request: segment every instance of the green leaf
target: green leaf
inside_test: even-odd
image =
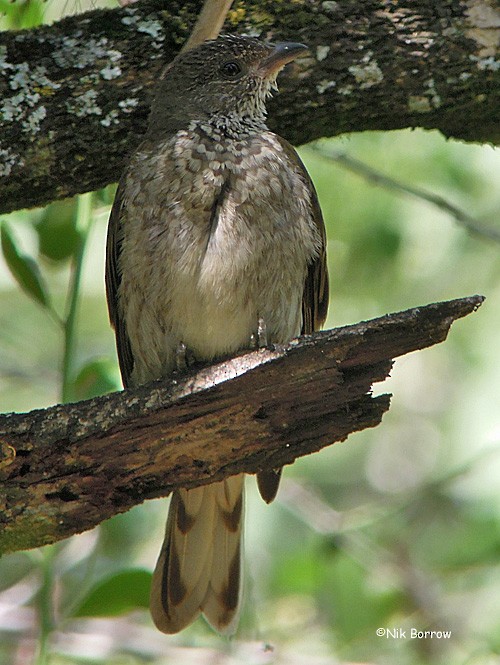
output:
[[[304,546],[304,549],[282,557],[272,574],[271,585],[276,595],[287,594],[306,594],[313,595],[316,589],[321,585],[325,572],[323,561],[319,560],[314,548]]]
[[[105,394],[119,389],[120,387],[117,371],[116,364],[109,359],[102,358],[100,359],[95,359],[85,364],[80,370],[73,384],[72,391],[72,398],[76,400],[82,400]]]
[[[44,18],[44,3],[39,0],[24,2],[14,2],[11,0],[0,0],[0,18],[5,16],[6,28],[17,29],[35,27],[41,24]]]
[[[149,595],[152,574],[144,569],[128,569],[113,575],[101,581],[93,587],[73,614],[74,617],[101,616],[118,616],[134,609],[149,607]]]
[[[331,559],[328,572],[323,583],[323,600],[324,608],[333,612],[337,632],[346,642],[350,642],[365,633],[370,634],[378,626],[385,626],[392,616],[402,611],[405,606],[404,593],[388,585],[377,588],[375,576],[343,551],[337,551]]]
[[[32,557],[25,552],[18,552],[3,556],[0,560],[0,592],[1,592],[16,584],[33,571],[35,564]]]
[[[26,255],[17,247],[15,239],[6,224],[2,224],[1,229],[1,244],[4,257],[9,268],[14,278],[23,290],[40,304],[45,307],[50,308],[50,301],[48,291],[37,264],[32,258]]]
[[[489,565],[496,565],[500,554],[500,520],[495,516],[484,515],[478,510],[475,514],[464,506],[464,509],[456,512],[453,516],[442,514],[436,514],[426,526],[426,538],[420,540],[414,549],[415,554],[421,559],[423,566],[431,566],[441,570],[468,569],[472,566]]]
[[[103,205],[108,206],[112,206],[115,196],[117,187],[115,183],[106,187],[96,191],[95,194],[98,202]]]
[[[65,261],[73,256],[80,242],[80,238],[75,221],[75,200],[56,201],[49,205],[44,211],[40,220],[35,226],[39,239],[39,248],[42,255],[53,261]]]

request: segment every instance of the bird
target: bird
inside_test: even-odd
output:
[[[294,147],[266,127],[266,100],[277,90],[276,77],[285,65],[308,51],[304,45],[294,42],[268,43],[254,37],[226,34],[179,54],[165,69],[159,79],[151,107],[147,131],[120,178],[109,220],[106,256],[106,290],[110,320],[115,332],[118,356],[124,388],[133,388],[168,375],[194,361],[210,362],[253,347],[285,343],[302,334],[312,333],[323,325],[329,304],[325,228],[315,188]],[[240,474],[205,486],[173,491],[164,540],[152,579],[150,609],[158,630],[170,634],[182,630],[201,614],[218,633],[230,635],[237,629],[242,592],[242,524],[244,508],[244,474]],[[278,489],[281,470],[269,469],[257,473],[258,488],[265,502],[272,502]]]

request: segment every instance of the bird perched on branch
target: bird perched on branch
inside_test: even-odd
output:
[[[267,128],[265,102],[276,87],[276,77],[284,66],[307,50],[298,43],[265,44],[253,38],[226,35],[179,55],[166,69],[159,82],[145,139],[130,161],[120,181],[109,222],[107,251],[106,282],[110,318],[115,330],[120,367],[125,388],[167,376],[190,359],[209,361],[252,347],[285,342],[302,333],[310,333],[319,328],[327,315],[328,295],[324,225],[314,187],[294,148]],[[157,627],[165,633],[178,632],[202,613],[215,630],[227,633],[235,631],[241,596],[241,537],[243,506],[243,475],[238,475],[207,486],[173,492],[164,541],[152,581],[151,612]],[[258,473],[258,487],[265,501],[271,502],[278,489],[280,471],[269,469]]]

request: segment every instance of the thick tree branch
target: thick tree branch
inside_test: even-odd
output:
[[[298,339],[283,347],[256,351],[172,380],[158,382],[134,391],[121,392],[70,405],[60,405],[26,414],[8,414],[0,416],[0,552],[13,551],[50,543],[92,527],[115,514],[152,497],[166,495],[177,487],[193,487],[241,472],[254,473],[264,468],[280,467],[336,441],[342,441],[352,432],[377,425],[389,406],[389,395],[371,396],[371,385],[387,377],[394,357],[444,341],[453,321],[474,311],[484,301],[480,295],[419,308]]]
[[[495,0],[363,0],[326,1],[238,0],[229,13],[224,30],[259,35],[266,39],[305,41],[312,53],[281,78],[282,96],[271,104],[270,125],[295,144],[344,132],[409,127],[438,128],[448,136],[477,141],[500,142],[500,62],[499,58],[500,10]],[[164,64],[173,58],[187,38],[201,7],[201,0],[148,0],[122,8],[89,12],[41,29],[0,34],[0,212],[47,203],[51,200],[98,188],[118,179],[127,155],[136,147],[145,128],[152,88]]]

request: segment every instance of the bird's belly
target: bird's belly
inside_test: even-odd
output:
[[[201,254],[191,253],[191,262],[184,262],[181,269],[179,264],[173,281],[168,288],[168,301],[165,305],[165,327],[171,330],[173,345],[182,342],[198,360],[210,360],[250,347],[252,335],[257,333],[259,317],[265,321],[269,342],[284,342],[299,334],[301,322],[301,305],[303,277],[302,271],[290,270],[279,253],[274,256],[272,247],[253,247],[251,251],[241,237],[238,243],[218,242],[216,235]]]
[[[197,361],[207,361],[226,356],[250,347],[252,334],[256,334],[260,317],[266,323],[268,343],[279,343],[287,341],[300,333],[302,292],[305,273],[305,260],[300,270],[295,261],[270,241],[255,244],[255,237],[247,238],[241,237],[234,243],[226,238],[207,242],[192,242],[196,236],[194,230],[184,247],[181,234],[176,234],[177,242],[168,244],[168,253],[157,247],[157,255],[150,261],[156,269],[144,275],[132,267],[123,274],[134,276],[134,286],[127,289],[126,321],[134,358],[133,384],[138,384],[167,375],[175,368],[177,347],[182,342]],[[146,262],[145,256],[137,263],[143,266]]]
[[[242,293],[226,284],[227,290],[221,299],[222,281],[219,289],[213,290],[208,289],[198,281],[190,284],[178,283],[170,301],[169,319],[174,337],[185,344],[195,357],[201,360],[210,359],[227,354],[249,346],[252,333],[256,330],[258,317],[256,303],[247,301]]]

